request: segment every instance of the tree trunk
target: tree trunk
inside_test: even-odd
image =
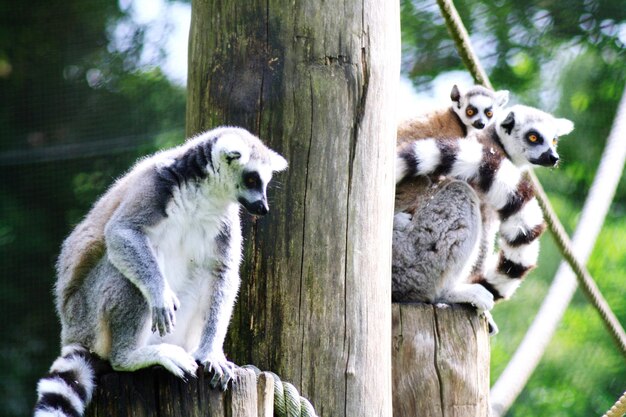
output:
[[[393,417],[489,417],[489,370],[490,352],[488,331],[486,320],[478,316],[474,308],[459,305],[449,306],[422,304],[393,304]]]
[[[387,416],[391,414],[391,349],[390,256],[394,185],[395,114],[393,106],[399,75],[399,5],[392,1],[298,1],[290,0],[244,1],[193,0],[190,32],[187,126],[189,135],[222,124],[240,125],[259,135],[268,145],[285,156],[291,165],[288,171],[277,175],[277,186],[270,193],[270,214],[259,221],[248,220],[244,226],[245,258],[241,273],[243,282],[230,330],[226,354],[238,363],[254,363],[262,369],[271,369],[294,383],[313,404],[320,416]]]

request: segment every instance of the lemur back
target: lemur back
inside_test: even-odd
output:
[[[239,267],[242,241],[239,216],[240,204],[255,216],[268,213],[266,188],[274,172],[284,170],[288,164],[282,157],[263,145],[259,139],[240,128],[226,127],[212,130],[189,140],[184,145],[142,159],[107,191],[65,241],[58,262],[57,309],[62,325],[62,354],[53,364],[48,375],[39,382],[35,416],[81,416],[91,397],[95,377],[94,364],[96,358],[109,361],[114,370],[131,371],[153,365],[161,365],[177,376],[195,375],[198,361],[215,374],[214,383],[224,389],[233,375],[234,365],[226,359],[222,347],[239,285]]]
[[[129,171],[129,174],[116,181],[105,194],[93,206],[85,218],[74,229],[64,241],[56,264],[57,276],[56,291],[57,311],[61,311],[62,307],[72,295],[76,289],[81,286],[84,278],[99,261],[105,253],[104,227],[120,204],[124,195],[127,191],[132,176],[138,173]]]

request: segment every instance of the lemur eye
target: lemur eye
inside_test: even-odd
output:
[[[528,137],[528,139],[529,141],[534,143],[538,141],[538,136],[534,134],[530,134]]]
[[[488,118],[491,118],[493,115],[493,111],[491,110],[486,110],[486,112],[485,113]]]
[[[472,108],[467,108],[466,111],[467,116],[471,117],[472,116],[473,116],[475,112],[474,111]]]
[[[552,141],[553,146],[556,146],[558,142],[558,137],[555,136]]]
[[[244,174],[243,179],[243,183],[246,188],[251,189],[256,188],[259,186],[260,182],[260,178],[258,173],[256,172],[249,172]]]

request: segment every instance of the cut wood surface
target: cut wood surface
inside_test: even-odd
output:
[[[290,0],[250,1],[193,0],[190,35],[187,119],[188,135],[222,124],[239,125],[253,132],[289,161],[289,170],[276,176],[275,186],[269,190],[270,213],[260,220],[248,220],[244,226],[245,254],[241,271],[242,285],[224,352],[237,363],[253,363],[264,369],[272,369],[299,388],[321,416],[390,416],[391,410],[391,302],[390,287],[396,117],[395,96],[400,75],[399,2],[368,0],[294,1]]]
[[[392,329],[393,335],[393,417],[489,417],[489,371],[490,351],[489,338],[486,320],[478,315],[474,308],[460,305],[402,304],[394,304],[392,309],[393,323]]]
[[[160,366],[133,372],[108,372],[100,376],[97,381],[97,387],[92,401],[86,412],[85,417],[240,417],[267,417],[273,415],[273,380],[272,375],[261,373],[258,384],[253,370],[237,369],[237,381],[225,392],[210,387],[211,376],[199,369],[196,378],[190,377],[186,381],[175,376]],[[267,389],[268,380],[272,389]],[[268,404],[272,405],[270,411],[267,410]],[[263,408],[258,406],[263,403]]]

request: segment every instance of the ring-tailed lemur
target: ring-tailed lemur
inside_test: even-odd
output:
[[[64,242],[57,266],[56,303],[62,326],[62,354],[52,365],[49,375],[39,381],[35,416],[81,416],[94,390],[93,355],[109,361],[115,370],[131,371],[154,365],[161,365],[177,376],[195,375],[198,362],[214,373],[213,384],[224,389],[232,377],[235,365],[227,360],[223,352],[223,344],[240,281],[238,272],[241,256],[240,203],[253,215],[265,215],[268,211],[266,188],[274,172],[287,168],[285,159],[265,146],[258,138],[241,128],[223,127],[206,132],[175,148],[157,153],[141,160],[97,201],[85,218]]]
[[[518,105],[512,107],[495,118],[495,123],[484,130],[469,135],[464,139],[424,139],[404,144],[398,151],[396,171],[398,183],[405,178],[418,175],[443,175],[460,180],[445,185],[441,193],[422,203],[429,208],[412,217],[403,213],[398,214],[394,220],[393,263],[393,296],[396,301],[457,302],[470,302],[482,311],[491,310],[495,299],[509,297],[519,285],[525,274],[535,266],[538,254],[538,238],[544,229],[543,217],[531,185],[522,175],[528,165],[555,166],[559,159],[556,150],[558,136],[571,132],[574,123],[566,119],[558,119],[537,109]],[[477,276],[470,276],[478,252],[481,217],[478,200],[484,201],[497,212],[500,222],[499,254],[491,258]]]
[[[432,111],[400,123],[397,132],[397,145],[423,138],[456,138],[463,137],[473,130],[480,130],[491,123],[492,119],[508,101],[509,93],[506,89],[495,92],[481,86],[473,86],[464,92],[455,85],[451,89],[450,97],[452,102],[450,106]]]
[[[493,121],[495,116],[499,114],[508,101],[509,93],[506,89],[495,92],[481,86],[474,86],[463,92],[455,84],[451,90],[450,97],[452,101],[451,105],[402,122],[397,129],[397,138],[396,143],[397,147],[401,147],[405,144],[420,139],[432,138],[439,139],[452,139],[464,137],[470,132],[482,129]],[[405,181],[397,185],[395,199],[395,211],[411,210],[415,199],[423,190],[423,184],[418,181]]]

